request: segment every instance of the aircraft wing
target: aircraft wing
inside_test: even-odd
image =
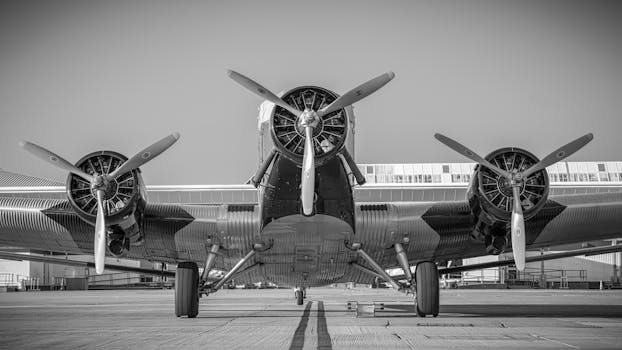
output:
[[[385,267],[397,267],[395,252],[391,247],[394,243],[402,243],[406,251],[409,262],[413,265],[420,261],[443,261],[487,255],[486,246],[483,235],[476,229],[477,219],[472,212],[467,200],[446,202],[394,202],[356,203],[356,238],[368,252],[373,252],[375,257]],[[532,218],[525,223],[527,249],[622,237],[622,193],[596,193],[594,194],[551,196],[540,211]],[[511,251],[511,247],[507,247],[506,251]]]
[[[393,243],[402,242],[412,266],[420,261],[445,261],[480,256],[488,254],[483,236],[476,229],[477,221],[467,200],[442,202],[358,202],[355,207],[355,239],[385,268],[397,266]],[[146,204],[142,225],[144,236],[141,244],[132,246],[124,257],[174,263],[180,261],[204,262],[207,252],[206,243],[215,239],[222,241],[227,249],[220,252],[214,268],[227,271],[250,250],[260,230],[260,214],[258,204],[239,204],[184,205],[180,204]],[[93,227],[80,219],[67,200],[12,197],[1,196],[0,201],[0,245],[29,248],[35,250],[91,255],[93,251]],[[528,248],[534,248],[611,238],[622,237],[622,192],[551,196],[536,216],[526,222],[526,240]],[[249,275],[249,280],[263,280],[260,276]],[[246,264],[250,266],[256,262],[251,260]]]
[[[223,240],[228,248],[217,259],[216,268],[227,270],[252,247],[252,240],[259,232],[259,213],[257,205],[250,204],[234,205],[190,205],[146,204],[142,226],[144,238],[139,244],[131,246],[124,258],[174,263],[178,261],[204,261],[206,254],[206,242],[216,239]],[[73,254],[93,254],[93,226],[86,223],[79,218],[67,200],[0,197],[0,246],[23,247],[35,250]]]

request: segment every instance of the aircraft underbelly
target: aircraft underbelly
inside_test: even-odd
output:
[[[260,234],[263,241],[271,245],[270,249],[259,254],[257,261],[263,262],[263,269],[266,279],[280,285],[295,286],[316,286],[334,283],[343,278],[353,257],[353,253],[346,248],[344,242],[352,238],[353,232],[352,227],[345,222],[332,216],[319,214],[311,217],[307,217],[297,214],[283,217],[273,221],[264,227]]]

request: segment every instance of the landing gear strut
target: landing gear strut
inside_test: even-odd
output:
[[[437,317],[439,313],[439,280],[438,269],[435,263],[427,261],[428,262],[422,262],[417,265],[415,274],[416,286],[415,309],[418,316],[422,317],[426,317],[426,315],[432,315],[433,317]]]
[[[394,246],[396,253],[396,257],[399,265],[402,269],[405,275],[407,281],[410,285],[411,289],[414,287],[413,278],[410,268],[405,250],[401,243],[395,243]]]
[[[383,268],[362,249],[360,243],[353,243],[350,249],[354,251],[360,255],[368,264],[370,264],[374,271],[370,271],[369,273],[383,278],[387,283],[391,284],[394,289],[399,290],[400,286],[393,280]],[[366,268],[356,264],[353,264],[354,267],[355,265],[358,269],[367,270]]]

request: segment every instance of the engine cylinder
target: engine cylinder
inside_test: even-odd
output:
[[[104,190],[104,202],[107,226],[121,223],[134,213],[140,205],[144,206],[144,200],[142,190],[142,180],[138,169],[126,173],[110,181]],[[68,199],[78,216],[85,221],[94,224],[96,220],[97,206],[96,194],[88,181],[74,174],[69,173],[66,186]],[[127,157],[112,151],[98,151],[86,155],[77,162],[76,166],[89,175],[108,174],[125,162]]]
[[[485,167],[477,165],[468,192],[469,201],[473,212],[484,224],[491,226],[503,222],[510,222],[513,205],[512,186],[506,178]],[[525,220],[532,218],[545,205],[549,191],[549,181],[547,171],[544,169],[529,176],[523,180],[519,190],[522,207]],[[525,171],[539,161],[532,153],[519,148],[504,148],[494,151],[485,157],[488,161],[502,169],[511,172]]]
[[[337,154],[344,147],[348,131],[348,120],[347,109],[340,109],[321,117],[313,133],[313,141],[316,166],[320,165],[326,160]],[[298,118],[282,107],[276,105],[271,120],[272,139],[275,145],[283,155],[298,164],[302,163],[305,141],[305,131]],[[317,111],[333,102],[339,96],[326,89],[313,86],[305,86],[295,88],[285,93],[281,98],[293,107],[300,110],[309,109]]]

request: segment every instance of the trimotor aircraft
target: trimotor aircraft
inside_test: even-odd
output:
[[[524,269],[525,262],[597,252],[620,251],[619,247],[586,249],[526,259],[525,249],[619,237],[622,226],[622,193],[550,196],[547,167],[575,153],[593,139],[592,134],[586,134],[552,152],[541,160],[526,150],[512,147],[499,149],[483,157],[447,136],[435,134],[437,140],[476,163],[466,199],[453,202],[400,202],[356,203],[352,188],[365,184],[365,178],[351,156],[353,104],[378,90],[395,77],[391,71],[372,79],[341,95],[318,86],[300,86],[278,95],[242,74],[229,70],[229,77],[264,100],[269,125],[261,165],[249,181],[259,190],[258,203],[210,205],[148,204],[140,167],[172,146],[180,137],[173,133],[129,158],[112,151],[100,151],[88,154],[74,164],[38,145],[24,141],[20,146],[37,157],[69,172],[66,188],[67,199],[0,198],[0,244],[68,254],[93,254],[96,273],[103,273],[105,254],[178,264],[175,274],[175,316],[196,317],[199,311],[199,298],[217,291],[234,278],[251,282],[267,281],[294,288],[297,305],[302,305],[307,287],[327,285],[340,282],[369,283],[380,278],[396,289],[414,292],[414,312],[421,317],[439,314],[439,274],[480,268],[484,266],[439,267],[439,262],[513,251],[514,259],[485,265],[515,264],[518,270]],[[400,267],[404,273],[400,280],[387,274],[386,269]],[[226,271],[222,277],[213,280],[209,273],[214,270]],[[5,252],[0,257],[17,258]],[[58,264],[72,261],[58,259]]]

